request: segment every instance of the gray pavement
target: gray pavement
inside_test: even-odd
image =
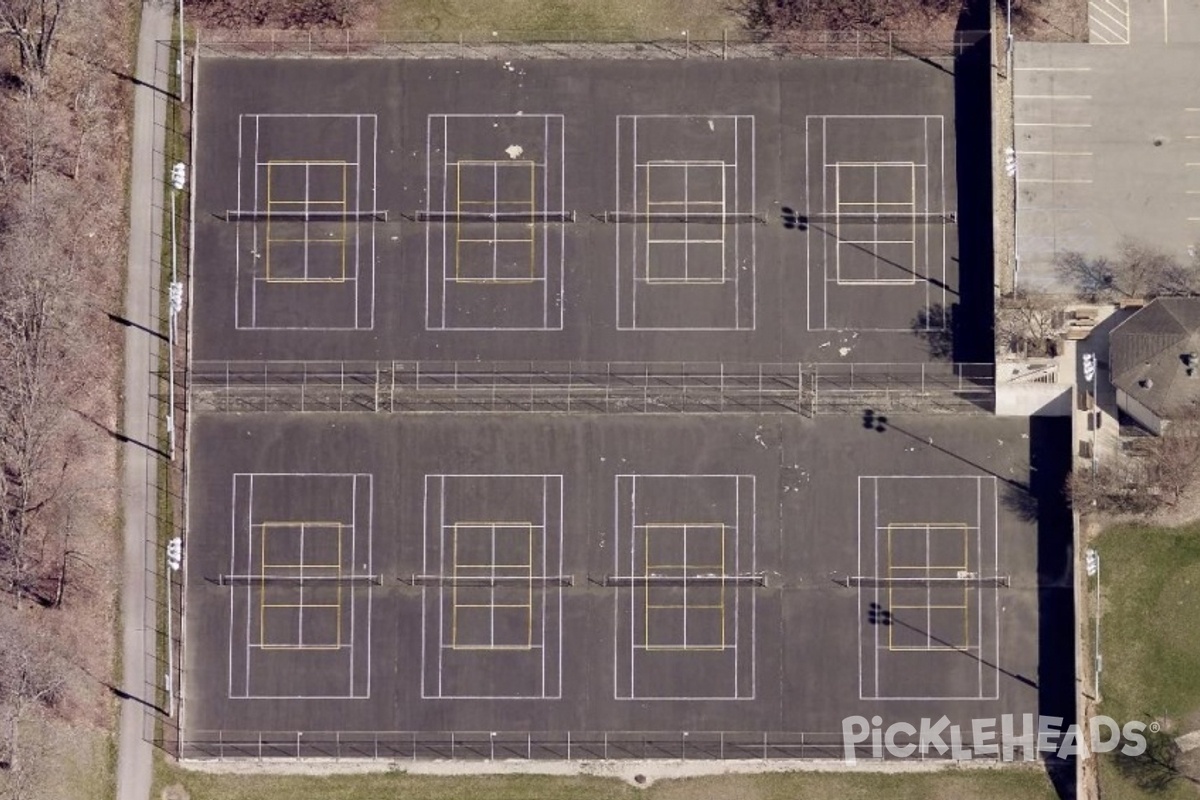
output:
[[[157,341],[140,326],[157,328],[157,298],[153,289],[158,260],[155,244],[159,239],[161,204],[156,197],[162,172],[162,129],[153,123],[163,115],[155,111],[165,103],[163,92],[155,87],[157,42],[171,38],[172,8],[151,2],[143,5],[139,41],[135,95],[130,192],[130,219],[125,316],[132,324],[126,329],[125,402],[122,432],[130,440],[123,453],[124,576],[121,599],[123,642],[121,688],[128,695],[121,704],[116,795],[123,800],[141,800],[149,797],[154,753],[147,734],[149,718],[146,703],[153,703],[154,672],[146,625],[147,597],[153,597],[154,560],[147,560],[147,509],[152,507],[155,477],[155,456],[146,446],[156,434],[150,407],[150,375],[157,358]]]
[[[194,420],[189,548],[186,755],[211,754],[218,743],[257,742],[257,731],[314,748],[340,731],[499,731],[504,744],[568,731],[837,732],[845,714],[969,718],[1002,713],[1046,713],[1063,699],[1055,676],[1062,642],[1048,618],[1049,553],[1062,551],[1061,531],[1029,511],[1044,483],[1058,490],[1066,435],[1014,418],[885,419],[821,418],[550,416],[201,415]],[[467,576],[532,564],[539,575],[573,575],[570,586],[498,590],[409,584],[412,574]],[[1011,576],[1006,589],[848,587],[838,576],[901,577],[936,569]],[[331,589],[219,583],[226,573],[294,574],[301,563],[306,574],[378,573],[380,586]],[[604,584],[606,576],[666,575],[683,563],[693,574],[766,575],[766,585],[639,589]]]
[[[1111,256],[1122,236],[1146,239],[1186,262],[1200,236],[1200,91],[1194,79],[1196,62],[1200,59],[1200,4],[1194,0],[1092,0],[1089,44],[1017,43],[1013,86],[1017,203],[1016,236],[1019,286],[1049,290],[1062,289],[1053,269],[1054,254],[1072,250],[1090,257]]]
[[[929,358],[927,343],[911,327],[940,331],[956,306],[965,313],[982,248],[958,248],[959,233],[981,217],[978,182],[965,198],[956,187],[968,146],[961,133],[986,130],[981,108],[961,103],[955,87],[978,76],[916,61],[529,61],[504,67],[494,62],[205,59],[198,95],[196,262],[205,276],[195,286],[197,359],[363,359],[601,361],[919,361]],[[263,214],[306,204],[388,213],[341,231],[295,221],[228,221],[228,210]],[[436,213],[504,208],[576,212],[574,223],[540,225],[417,222],[426,204]],[[759,223],[619,225],[603,221],[606,211],[631,212],[652,206],[664,213],[734,213],[758,216]],[[931,217],[880,222],[862,218],[872,210]],[[285,165],[294,159],[346,161],[347,167]],[[402,87],[402,93],[379,93],[379,86]]]

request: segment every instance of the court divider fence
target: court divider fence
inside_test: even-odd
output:
[[[987,363],[843,363],[591,362],[269,361],[194,361],[189,375],[191,412],[363,412],[746,413],[853,414],[868,408],[877,412],[990,413],[994,407],[994,366]]]

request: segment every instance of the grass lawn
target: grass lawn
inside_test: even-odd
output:
[[[381,31],[395,30],[436,32],[440,39],[462,32],[518,31],[544,35],[548,32],[572,32],[584,38],[610,39],[679,36],[687,29],[693,38],[719,39],[723,28],[732,32],[742,29],[742,19],[730,10],[737,0],[379,0],[380,12],[378,26]]]
[[[1101,712],[1119,720],[1166,720],[1167,731],[1176,735],[1200,728],[1200,566],[1200,524],[1174,529],[1120,526],[1107,530],[1093,543],[1100,556],[1102,591],[1101,650],[1103,657]],[[1122,760],[1105,756],[1101,762],[1102,787],[1106,800],[1145,798],[1196,798],[1200,784],[1188,777],[1200,775],[1192,754],[1175,760],[1168,752],[1159,750],[1155,759]],[[1169,737],[1159,736],[1158,744],[1165,744]]]
[[[807,798],[838,798],[842,800],[992,800],[1051,800],[1056,796],[1045,773],[1035,768],[1010,768],[998,770],[949,771],[935,774],[884,775],[861,773],[798,773],[711,777],[662,781],[643,791],[619,780],[590,777],[559,777],[521,776],[449,778],[405,775],[401,773],[326,777],[294,776],[287,777],[201,774],[180,769],[159,758],[152,795],[157,798],[166,786],[178,785],[186,790],[191,800],[293,800],[297,797],[318,797],[324,800],[376,800],[381,797],[401,797],[407,800],[678,800],[803,800]]]

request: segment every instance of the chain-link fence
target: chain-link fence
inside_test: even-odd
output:
[[[194,362],[191,382],[193,411],[272,412],[367,411],[376,412],[497,412],[524,411],[574,413],[768,412],[795,413],[805,411],[800,364],[735,364],[672,362],[253,362]]]
[[[922,35],[920,31],[792,31],[777,39],[766,39],[742,28],[694,37],[685,31],[676,36],[644,39],[622,30],[556,31],[481,31],[442,36],[435,31],[391,31],[364,33],[351,31],[254,30],[198,32],[197,52],[202,56],[247,57],[368,57],[379,58],[523,60],[534,59],[648,59],[819,58],[922,59],[955,57],[990,36],[987,31],[958,31],[951,40]]]
[[[857,413],[868,407],[876,410],[963,413],[984,413],[994,408],[994,367],[990,364],[915,363],[909,364],[840,364],[676,362],[500,362],[344,361],[200,361],[193,363],[190,385],[193,412],[387,412],[698,413]]]
[[[875,411],[966,414],[993,412],[995,404],[995,368],[991,363],[961,363],[932,362],[928,363],[833,363],[812,365],[807,374],[812,414],[860,413],[868,408]]]
[[[556,733],[471,732],[349,731],[200,731],[190,732],[181,749],[181,758],[226,760],[333,759],[398,760],[441,759],[480,761],[497,760],[538,760],[649,759],[704,760],[846,759],[847,753],[841,732],[598,732],[580,731]],[[910,760],[946,760],[953,757],[949,747],[941,754],[932,746],[911,754]],[[1024,751],[1018,746],[1010,753],[973,753],[973,759],[1023,759]],[[875,756],[869,743],[851,745],[856,759],[868,759]],[[973,750],[969,734],[959,741],[959,752]],[[994,738],[988,740],[991,747],[997,746]]]

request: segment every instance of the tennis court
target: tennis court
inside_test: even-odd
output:
[[[687,731],[697,747],[722,732],[747,736],[839,731],[843,716],[881,714],[891,720],[1038,712],[1048,671],[1039,654],[1043,591],[1038,586],[1039,533],[1036,522],[1017,509],[1036,448],[1062,446],[1033,434],[1025,421],[990,418],[891,421],[884,435],[847,416],[798,423],[792,418],[641,416],[340,415],[334,418],[204,414],[195,420],[187,597],[186,738],[193,754],[211,754],[259,731],[294,742],[298,730],[311,745],[360,732],[412,731],[405,748],[452,731],[494,732],[506,748],[531,737],[560,744],[633,731]],[[419,746],[406,754],[437,756]]]
[[[202,58],[197,87],[192,376],[216,376],[224,402],[191,406],[183,737],[186,756],[552,757],[840,755],[840,720],[851,714],[967,719],[1050,709],[1038,574],[1047,528],[1021,510],[1022,486],[1059,468],[1037,465],[1039,448],[1062,448],[1025,422],[975,416],[909,417],[878,426],[847,415],[802,419],[802,375],[812,375],[827,408],[938,385],[926,338],[964,298],[963,276],[991,274],[987,247],[960,253],[957,229],[969,199],[955,181],[964,119],[953,69],[912,61],[633,61],[246,60]],[[422,396],[420,411],[501,410],[508,390],[525,414],[405,413],[407,392]],[[559,406],[557,374],[581,390]],[[245,387],[263,402],[235,415]],[[689,417],[669,409],[744,412]],[[957,389],[964,373],[944,363]]]
[[[990,254],[958,251],[957,132],[955,74],[914,61],[537,61],[512,72],[492,62],[345,60],[281,61],[210,58],[201,61],[197,91],[196,262],[206,270],[195,288],[195,357],[202,360],[271,359],[444,360],[701,361],[743,362],[829,361],[913,362],[929,359],[927,344],[912,331],[939,329],[960,299],[959,275],[990,270]]]

